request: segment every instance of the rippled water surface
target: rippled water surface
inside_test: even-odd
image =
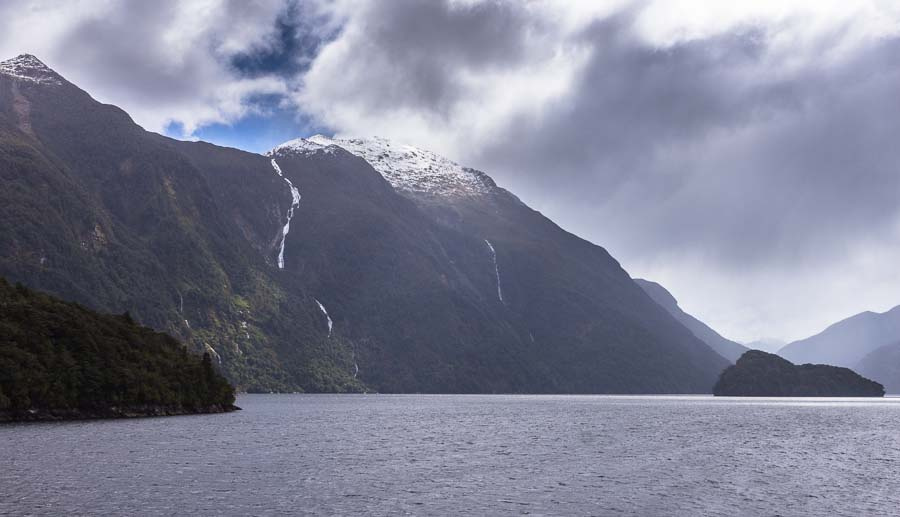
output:
[[[624,515],[894,515],[900,512],[900,399],[869,400],[807,399],[715,399],[711,397],[247,395],[238,399],[244,411],[223,415],[0,426],[0,514],[232,515],[335,514],[493,515],[504,514]]]

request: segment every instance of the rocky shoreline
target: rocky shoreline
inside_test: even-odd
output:
[[[176,406],[156,406],[152,405],[99,408],[57,409],[35,408],[24,411],[18,411],[0,410],[0,423],[61,421],[155,417],[200,414],[211,414],[232,412],[242,409],[233,405],[214,404],[208,406],[192,408]]]

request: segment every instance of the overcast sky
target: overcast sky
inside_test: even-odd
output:
[[[732,339],[802,338],[856,312],[888,309],[900,303],[900,6],[894,1],[761,1],[733,2],[684,0],[585,2],[372,1],[305,2],[243,1],[17,2],[0,2],[0,57],[30,52],[102,101],[121,106],[147,129],[261,152],[289,138],[314,134],[380,135],[435,150],[465,165],[480,168],[563,227],[607,248],[633,276],[652,279],[665,285],[686,309]]]

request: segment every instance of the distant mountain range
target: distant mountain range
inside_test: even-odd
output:
[[[852,368],[865,376],[884,384],[889,393],[900,393],[900,305],[884,313],[864,312],[833,324],[820,333],[808,338],[793,342],[780,349],[778,354],[795,363],[819,363]]]
[[[682,310],[679,306],[677,301],[671,293],[658,283],[642,279],[635,279],[635,281],[654,301],[665,309],[696,336],[718,353],[732,362],[734,362],[746,352],[748,348],[736,342],[726,339],[700,320]]]
[[[728,362],[646,294],[604,249],[564,231],[483,174],[430,152],[381,139],[337,140],[318,137],[287,142],[263,156],[200,142],[182,142],[142,130],[119,108],[99,103],[33,57],[26,54],[0,64],[0,275],[101,311],[130,314],[139,322],[175,335],[197,351],[206,351],[238,388],[251,391],[514,392],[581,393],[708,393]]]

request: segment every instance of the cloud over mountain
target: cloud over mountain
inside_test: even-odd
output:
[[[898,304],[900,247],[899,162],[900,105],[894,100],[900,84],[900,8],[879,2],[754,2],[738,6],[689,0],[603,3],[342,0],[337,2],[71,3],[62,8],[43,2],[9,2],[0,7],[0,52],[8,56],[30,51],[105,101],[122,105],[144,126],[160,131],[174,124],[188,135],[211,124],[239,124],[248,117],[288,117],[345,135],[381,135],[435,150],[464,164],[481,168],[567,228],[607,247],[632,274],[655,278],[675,292],[685,309],[737,340],[776,335],[790,340],[816,332],[830,322],[863,310],[882,310]]]

